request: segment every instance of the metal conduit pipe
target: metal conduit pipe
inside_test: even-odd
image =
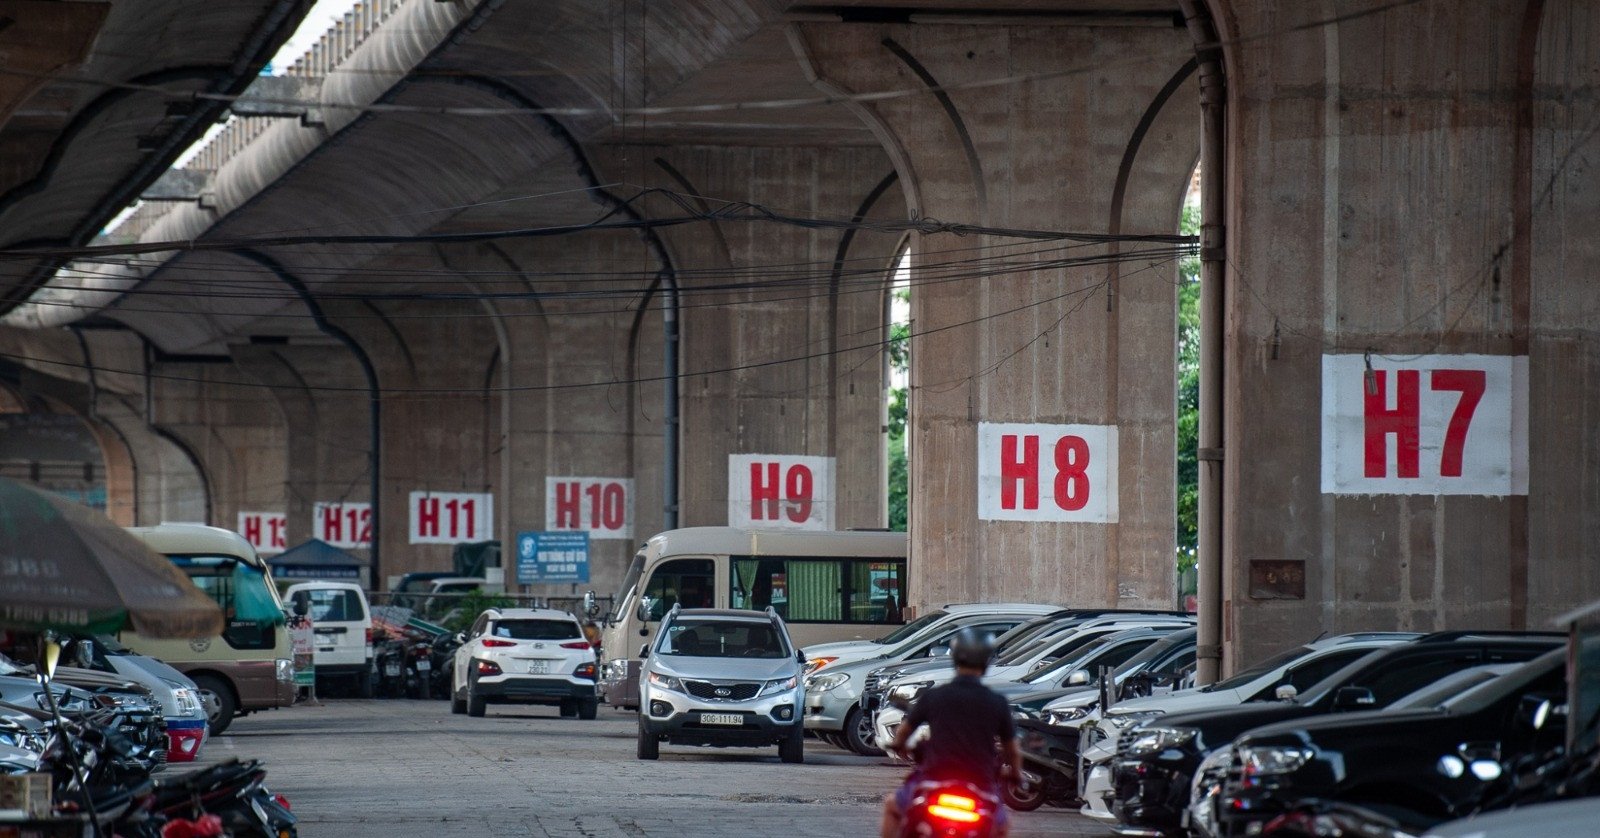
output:
[[[381,472],[381,386],[374,366],[368,353],[349,333],[327,319],[317,300],[303,281],[270,256],[251,249],[241,249],[235,253],[268,269],[281,281],[294,290],[312,317],[319,331],[338,341],[352,353],[362,368],[369,392],[369,450],[370,532],[369,550],[372,590],[380,590],[383,583],[380,558]]]
[[[1223,413],[1225,260],[1224,189],[1226,90],[1222,48],[1215,25],[1203,0],[1180,0],[1185,23],[1195,45],[1199,72],[1201,116],[1201,216],[1200,239],[1201,278],[1197,462],[1198,466],[1197,625],[1197,684],[1215,683],[1223,669],[1223,500],[1224,438]]]

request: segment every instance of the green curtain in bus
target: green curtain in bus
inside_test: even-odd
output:
[[[283,611],[271,595],[268,582],[261,571],[241,563],[236,563],[232,575],[232,585],[234,596],[234,607],[233,620],[254,622],[266,625],[280,624],[286,620]]]
[[[800,621],[839,621],[843,619],[840,590],[842,583],[840,561],[791,561],[787,563],[786,588],[788,604],[786,619]]]
[[[733,573],[732,588],[729,599],[730,607],[737,609],[759,609],[754,603],[752,597],[758,564],[755,559],[737,560],[732,562]],[[759,608],[765,608],[764,604]]]

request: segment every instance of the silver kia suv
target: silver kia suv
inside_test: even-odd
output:
[[[760,747],[776,744],[783,763],[803,762],[802,688],[800,675],[805,659],[792,642],[781,618],[772,610],[681,609],[675,606],[663,619],[656,641],[641,650],[640,702],[637,758],[657,760],[660,742],[693,745]]]

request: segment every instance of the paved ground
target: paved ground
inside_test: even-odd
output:
[[[574,838],[744,836],[863,836],[875,833],[878,799],[899,782],[904,772],[882,760],[860,758],[816,741],[808,741],[805,765],[783,765],[771,750],[663,747],[658,763],[636,761],[633,714],[603,709],[595,722],[560,719],[552,708],[491,707],[485,719],[451,715],[444,701],[330,700],[321,706],[301,706],[237,719],[227,734],[207,743],[203,764],[236,756],[266,759],[269,787],[289,798],[308,837],[391,838],[398,836],[557,836]],[[1013,816],[1013,837],[1101,835],[1103,830],[1076,813],[1047,809]]]

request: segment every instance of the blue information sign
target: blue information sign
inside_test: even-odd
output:
[[[540,531],[519,533],[517,539],[517,577],[519,583],[587,583],[589,579],[589,533],[585,531]]]

